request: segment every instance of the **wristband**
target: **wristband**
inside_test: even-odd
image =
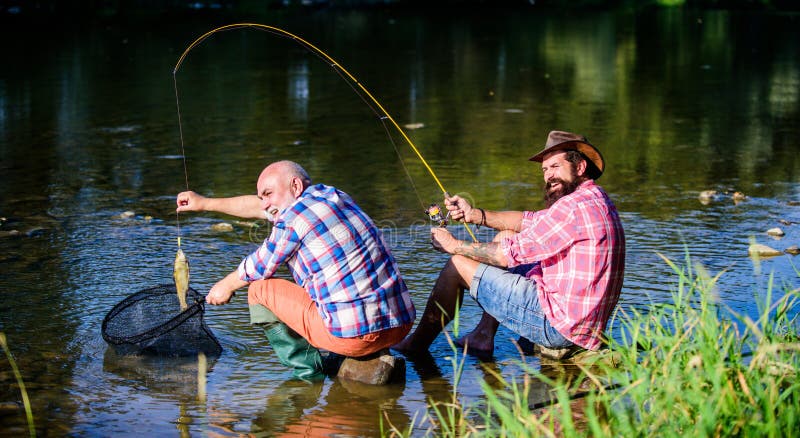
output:
[[[478,223],[476,227],[478,230],[481,226],[485,226],[486,224],[485,219],[486,221],[486,217],[484,209],[480,208],[477,209],[481,212],[481,220],[479,224]]]

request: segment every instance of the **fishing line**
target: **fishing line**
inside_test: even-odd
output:
[[[263,31],[292,40],[330,65],[333,69],[367,105],[379,118],[394,148],[420,202],[424,207],[410,174],[407,169],[386,123],[387,119],[414,152],[445,196],[450,196],[432,169],[411,140],[393,118],[373,95],[346,69],[326,53],[309,42],[296,35],[276,27],[254,23],[237,23],[223,26],[210,30],[195,40],[184,50],[174,68],[173,75],[176,98],[178,103],[178,90],[176,76],[178,71],[188,54],[192,50],[210,36],[218,32],[244,28],[250,28]],[[466,222],[461,222],[473,240],[477,243],[477,239]],[[184,153],[184,172],[186,176],[188,191],[188,173],[186,169],[186,159]],[[182,127],[181,130],[181,147],[182,153],[184,149]],[[178,106],[178,116],[180,125],[180,110]]]
[[[176,102],[177,114],[179,127],[181,154],[185,179],[186,191],[189,191],[188,170],[185,151],[180,106],[176,77],[173,72],[173,78]],[[179,249],[181,246],[181,233],[179,213],[176,209],[176,220],[178,235],[177,241]]]

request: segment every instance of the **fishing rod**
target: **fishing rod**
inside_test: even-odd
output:
[[[181,124],[180,115],[180,108],[176,76],[179,69],[189,53],[192,50],[209,37],[216,33],[235,29],[248,28],[264,31],[292,40],[326,62],[337,72],[380,119],[383,124],[387,119],[411,148],[439,187],[445,197],[451,197],[437,176],[412,141],[394,119],[375,97],[345,68],[325,52],[306,40],[285,30],[272,26],[255,23],[236,23],[223,26],[210,30],[193,41],[183,52],[173,70],[173,77],[178,113],[179,125]],[[475,243],[477,239],[466,222],[461,222]],[[188,191],[188,173],[186,169],[186,161],[184,152],[184,167],[187,189]],[[183,136],[182,127],[180,127],[181,149],[183,153]],[[395,147],[402,165],[403,161]],[[390,140],[394,143],[389,133]]]

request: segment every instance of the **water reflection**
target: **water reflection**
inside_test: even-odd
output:
[[[349,68],[401,124],[420,123],[422,127],[407,132],[448,190],[491,210],[541,208],[541,172],[526,159],[539,149],[551,128],[582,132],[601,148],[609,166],[601,181],[621,212],[629,246],[622,307],[669,301],[675,278],[658,254],[682,262],[687,250],[712,273],[726,270],[719,283],[719,304],[752,316],[772,272],[780,282],[797,283],[790,256],[763,260],[757,272],[745,251],[751,239],[783,249],[799,240],[800,174],[800,72],[796,18],[781,15],[671,9],[570,16],[525,13],[440,17],[346,12],[277,23],[321,47]],[[221,234],[210,228],[224,217],[174,216],[174,195],[187,186],[183,171],[171,72],[184,43],[215,26],[193,22],[142,31],[136,27],[50,28],[51,34],[19,30],[3,39],[7,68],[0,77],[0,263],[0,323],[28,385],[39,430],[68,435],[109,435],[117,433],[172,434],[264,434],[321,431],[365,436],[379,433],[379,408],[398,426],[406,425],[433,400],[447,401],[453,389],[452,351],[443,337],[434,342],[429,358],[409,360],[406,385],[368,392],[331,379],[312,388],[292,384],[259,331],[249,327],[242,293],[228,306],[209,309],[205,319],[226,349],[208,374],[208,402],[196,401],[193,381],[158,382],[156,370],[172,370],[191,380],[191,363],[138,364],[110,360],[99,332],[102,318],[116,303],[133,292],[169,281],[178,234],[192,266],[192,287],[203,293],[247,255],[267,230],[235,225],[233,232]],[[255,178],[266,162],[284,158],[300,161],[316,180],[348,191],[382,227],[420,310],[447,256],[430,250],[423,207],[442,198],[426,169],[398,137],[394,139],[414,187],[378,119],[329,66],[298,49],[295,43],[260,32],[225,32],[196,49],[179,74],[189,188],[215,197],[254,192]],[[493,364],[467,358],[459,391],[465,403],[483,403],[479,382],[520,376],[514,334],[500,329]],[[11,375],[0,363],[0,402],[20,400]],[[744,192],[748,199],[737,204],[724,197],[704,205],[697,198],[701,191]],[[17,410],[0,418],[3,431],[24,430],[24,417]],[[481,310],[470,300],[464,304],[461,330],[471,329]],[[791,223],[779,241],[765,235],[780,219]],[[480,229],[478,239],[488,242],[492,233]],[[451,226],[455,234],[468,238],[461,226]]]
[[[292,115],[293,121],[304,124],[308,121],[309,85],[309,70],[307,60],[303,59],[297,64],[289,67],[288,77],[289,81],[288,88],[288,100],[290,103],[290,108]]]
[[[398,402],[402,396],[405,388],[401,383],[380,387],[342,380],[336,380],[326,387],[321,384],[306,384],[290,381],[282,383],[266,401],[266,407],[252,422],[252,431],[255,435],[274,436],[298,436],[362,435],[365,431],[378,432],[380,417],[385,412],[391,412],[391,421],[395,424],[406,425],[410,420]],[[373,406],[374,410],[354,411],[353,405]]]

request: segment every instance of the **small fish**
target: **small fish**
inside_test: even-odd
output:
[[[186,295],[188,290],[189,278],[189,264],[183,251],[179,248],[176,254],[174,264],[173,277],[180,305],[181,311],[185,310],[187,308]]]

